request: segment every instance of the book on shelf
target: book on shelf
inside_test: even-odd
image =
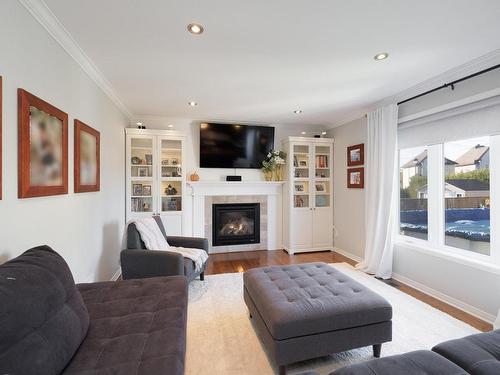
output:
[[[328,166],[328,156],[326,155],[317,155],[316,158],[316,168],[327,168]]]

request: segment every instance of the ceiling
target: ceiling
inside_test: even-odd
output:
[[[380,100],[487,53],[500,48],[500,1],[496,0],[271,0],[70,0],[45,0],[46,4],[109,82],[133,116],[175,117],[208,120],[230,120],[276,124],[331,125],[340,123],[358,111]],[[203,24],[205,31],[201,36],[190,35],[185,27],[193,21]],[[373,56],[379,52],[389,52],[389,59],[375,62]],[[200,104],[191,108],[187,103],[193,100]],[[292,113],[296,108],[304,111],[299,115]]]

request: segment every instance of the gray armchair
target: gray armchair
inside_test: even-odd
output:
[[[182,275],[187,277],[190,282],[200,275],[200,280],[204,281],[204,274],[205,264],[201,272],[196,272],[194,263],[191,259],[185,258],[180,254],[174,252],[164,251],[153,251],[147,250],[134,223],[130,223],[127,228],[127,248],[121,252],[121,259],[122,277],[124,280],[129,279],[133,279],[165,276]],[[187,237],[167,236],[162,222],[160,217],[156,216],[155,219],[161,231],[171,246],[202,249],[208,252],[208,240],[204,238]]]

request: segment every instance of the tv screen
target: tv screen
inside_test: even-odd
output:
[[[202,123],[200,126],[200,168],[261,168],[262,162],[266,158],[268,153],[274,148],[274,127],[258,126],[249,126],[236,124]]]

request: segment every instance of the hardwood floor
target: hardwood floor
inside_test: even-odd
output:
[[[313,262],[319,262],[332,263],[345,262],[354,266],[356,262],[338,253],[332,252],[300,253],[302,254],[289,255],[285,250],[276,250],[274,251],[257,251],[233,253],[214,254],[210,255],[205,273],[207,275],[226,273],[243,272],[249,269],[271,265],[282,265]],[[461,310],[432,297],[396,280],[393,279],[389,280],[379,280],[434,307],[484,332],[492,329],[492,325]]]

